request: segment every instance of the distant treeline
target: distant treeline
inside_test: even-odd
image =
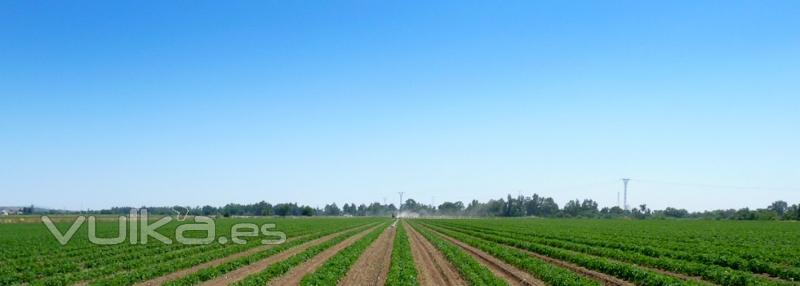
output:
[[[627,210],[617,206],[599,208],[598,203],[590,199],[568,201],[561,209],[551,197],[543,197],[536,194],[532,196],[521,196],[513,197],[509,195],[504,199],[490,200],[485,203],[474,200],[465,206],[463,202],[445,202],[436,207],[420,204],[412,199],[407,200],[403,205],[403,211],[408,211],[416,213],[422,216],[430,215],[451,216],[486,217],[523,217],[527,216],[544,217],[579,218],[625,218],[648,219],[682,218],[725,220],[800,220],[800,204],[789,205],[786,201],[776,201],[765,208],[752,210],[748,208],[706,211],[702,212],[690,212],[685,209],[669,207],[663,210],[650,210],[645,203]]]
[[[784,201],[777,201],[762,209],[733,209],[698,212],[690,212],[685,209],[669,207],[663,210],[651,210],[644,204],[625,210],[617,206],[599,208],[598,203],[590,199],[578,200],[571,200],[561,207],[551,198],[535,195],[529,196],[508,197],[489,201],[484,203],[474,200],[466,205],[460,201],[443,203],[437,206],[422,204],[412,199],[406,200],[402,206],[402,211],[410,215],[429,216],[499,217],[548,217],[571,218],[624,218],[647,219],[678,218],[727,220],[800,220],[800,208],[798,204],[790,205]],[[222,207],[205,206],[189,207],[176,206],[172,207],[140,207],[148,210],[149,215],[173,215],[178,211],[198,216],[369,216],[393,216],[397,214],[398,208],[393,204],[382,204],[375,202],[368,205],[364,204],[346,203],[340,208],[335,202],[319,208],[293,203],[280,203],[275,205],[263,201],[253,204],[229,204]],[[115,207],[110,209],[75,212],[55,211],[47,211],[46,213],[126,214],[130,213],[132,207]],[[31,206],[23,209],[24,214],[44,213]]]
[[[385,205],[375,202],[369,205],[346,204],[340,208],[336,203],[325,205],[324,208],[316,208],[305,205],[299,205],[296,203],[281,203],[273,205],[262,200],[261,202],[253,204],[228,204],[222,207],[205,206],[189,207],[180,206],[166,207],[148,207],[144,206],[136,209],[147,209],[148,213],[152,215],[172,215],[178,212],[196,216],[222,216],[226,217],[233,216],[340,216],[344,215],[361,216],[391,216],[396,213],[397,208],[394,204]],[[114,207],[110,209],[98,210],[91,210],[81,213],[98,214],[114,214],[125,215],[130,213],[133,207]]]

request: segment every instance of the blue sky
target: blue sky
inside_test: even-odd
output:
[[[240,1],[233,3],[199,1],[61,2],[3,1],[0,10],[0,205],[38,205],[55,208],[100,208],[115,205],[189,205],[292,201],[319,206],[332,202],[396,201],[398,190],[422,202],[495,198],[517,193],[551,195],[561,204],[573,198],[594,198],[603,206],[615,205],[621,177],[632,177],[630,204],[646,203],[653,208],[676,206],[692,209],[763,207],[777,198],[800,203],[800,5],[795,1],[440,1]]]

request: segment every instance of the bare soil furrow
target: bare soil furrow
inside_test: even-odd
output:
[[[201,284],[204,286],[218,286],[229,285],[239,281],[251,275],[259,272],[271,265],[286,259],[307,249],[325,242],[349,230],[345,230],[343,231],[327,235],[303,244],[285,250],[275,255],[273,255],[255,263],[243,267],[212,280],[207,281]]]
[[[330,258],[343,249],[351,245],[368,234],[379,226],[375,226],[361,232],[353,236],[348,238],[332,247],[318,254],[309,260],[293,268],[286,274],[268,283],[268,285],[298,285],[304,276],[314,271],[325,263]]]
[[[425,286],[432,285],[436,286],[441,285],[467,285],[453,265],[449,263],[443,255],[429,242],[425,239],[414,229],[406,223],[401,223],[408,234],[414,261],[418,268],[419,272],[418,278],[420,285]]]
[[[256,247],[225,257],[220,258],[185,269],[174,272],[146,281],[135,284],[134,286],[150,286],[161,285],[167,282],[179,279],[197,272],[204,269],[218,266],[228,262],[276,247],[278,245],[265,245]],[[289,242],[303,237],[303,236],[287,239],[286,243]]]
[[[462,242],[429,228],[425,228],[431,231],[450,242],[458,246],[480,263],[488,268],[492,273],[501,278],[513,286],[543,286],[547,284],[528,273],[500,260],[493,256],[479,249]]]
[[[352,267],[344,278],[339,284],[343,286],[350,285],[360,285],[364,286],[368,285],[373,286],[384,285],[388,274],[391,262],[391,255],[397,226],[393,224],[382,233],[373,244],[369,246]]]

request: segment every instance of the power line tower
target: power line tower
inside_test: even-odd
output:
[[[398,192],[398,193],[400,197],[400,203],[398,209],[398,213],[397,217],[400,218],[401,213],[403,204],[403,196],[404,192]]]
[[[627,201],[627,192],[628,184],[631,179],[629,178],[622,178],[621,180],[623,181],[624,187],[624,200],[623,202],[624,210],[629,210],[629,207]]]

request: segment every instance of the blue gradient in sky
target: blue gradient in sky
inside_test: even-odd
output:
[[[319,206],[332,202],[396,201],[398,190],[422,202],[497,198],[509,193],[538,193],[555,197],[560,204],[575,198],[594,198],[603,206],[615,205],[621,177],[632,177],[630,204],[646,203],[653,208],[676,206],[692,209],[763,207],[777,198],[800,203],[800,1],[216,1],[3,1],[0,5],[0,205],[37,205],[54,208],[100,208],[115,205],[187,205],[294,201]]]

